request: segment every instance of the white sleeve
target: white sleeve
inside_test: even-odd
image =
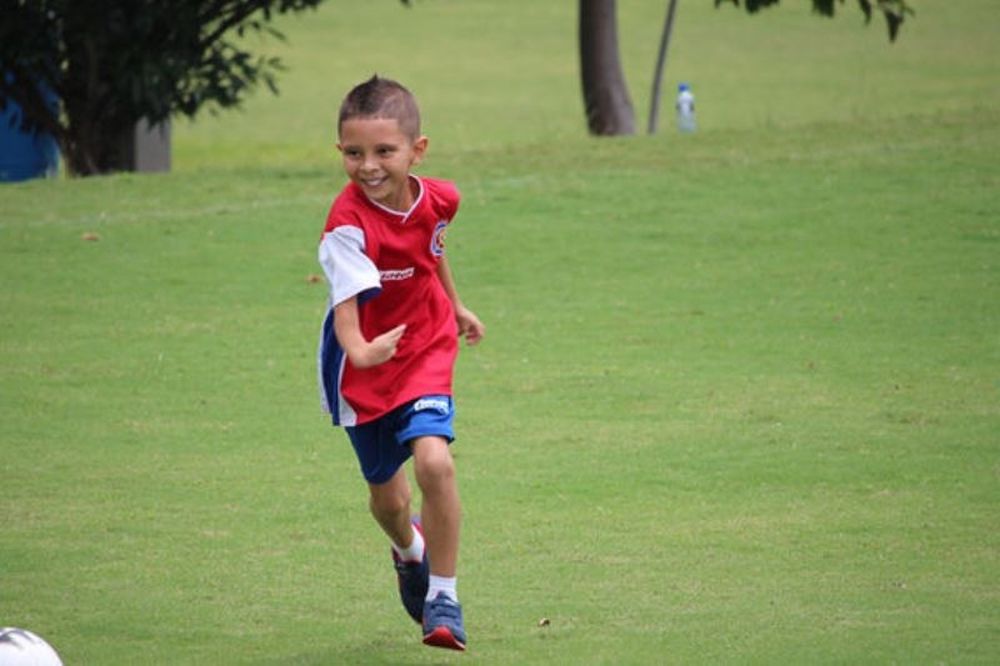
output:
[[[331,306],[335,306],[353,296],[370,296],[372,291],[377,292],[381,287],[380,277],[378,269],[365,253],[365,241],[363,232],[360,228],[351,226],[340,226],[324,234],[319,245],[318,258],[330,286]]]

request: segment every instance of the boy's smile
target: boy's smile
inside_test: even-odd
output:
[[[390,118],[353,118],[342,122],[340,129],[340,140],[337,146],[342,154],[343,165],[348,176],[373,201],[391,209],[402,212],[409,210],[415,198],[409,176],[412,167],[420,163],[427,148],[427,138],[423,136],[414,139],[400,129],[398,120]]]

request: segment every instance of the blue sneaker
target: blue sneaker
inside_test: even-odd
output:
[[[461,605],[450,599],[445,593],[439,592],[437,597],[425,604],[423,622],[423,643],[427,645],[458,650],[465,650],[467,640],[463,624]]]
[[[396,573],[401,601],[409,615],[418,623],[422,622],[425,598],[427,594],[429,583],[429,569],[426,546],[422,561],[402,561],[392,547],[391,552]],[[422,534],[422,529],[418,517],[413,517],[411,522],[414,528]]]

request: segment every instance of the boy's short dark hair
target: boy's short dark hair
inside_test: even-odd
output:
[[[338,122],[338,134],[345,120],[357,118],[381,118],[397,120],[402,131],[413,139],[420,137],[420,114],[415,98],[407,88],[395,81],[380,77],[376,74],[370,79],[356,86],[347,94],[340,107]]]

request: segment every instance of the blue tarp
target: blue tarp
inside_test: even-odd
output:
[[[13,182],[57,174],[59,154],[57,143],[51,135],[40,132],[36,133],[21,130],[21,107],[9,100],[6,110],[0,113],[0,181]],[[59,102],[53,95],[48,95],[50,102],[54,105]]]

